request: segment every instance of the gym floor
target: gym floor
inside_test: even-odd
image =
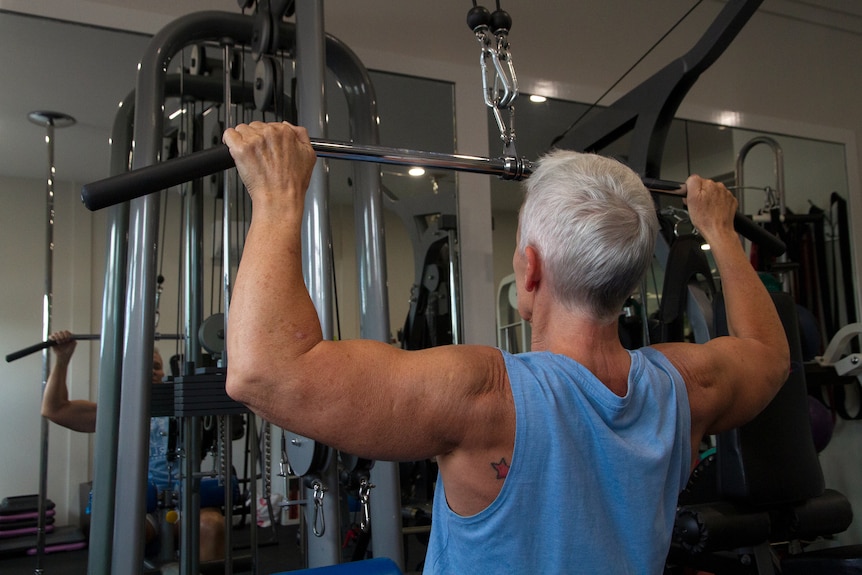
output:
[[[258,563],[256,571],[252,571],[248,559],[250,553],[248,544],[249,534],[248,527],[236,529],[234,533],[234,556],[236,560],[234,574],[239,575],[250,573],[265,575],[304,568],[305,564],[300,545],[298,525],[278,526],[275,533],[267,529],[258,530],[259,544]],[[42,558],[41,565],[44,575],[84,575],[87,570],[88,549],[45,554]],[[15,556],[0,557],[0,572],[4,575],[33,575],[36,565],[36,556],[18,555]],[[412,536],[405,539],[406,565],[407,574],[414,569],[421,572],[421,562],[424,557],[425,545],[416,537]],[[216,572],[223,573],[223,568],[219,568]]]

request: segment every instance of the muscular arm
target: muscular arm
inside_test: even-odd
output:
[[[43,395],[41,409],[41,414],[48,419],[57,424],[75,431],[91,433],[95,432],[96,422],[96,403],[84,400],[68,400],[67,378],[68,366],[74,351],[76,343],[68,331],[54,333],[49,338],[59,342],[53,349],[56,361],[49,375]]]
[[[323,340],[318,315],[306,289],[301,270],[301,225],[305,192],[316,159],[305,130],[291,126],[256,123],[225,132],[225,138],[253,202],[253,216],[235,284],[227,334],[228,366],[227,392],[266,419],[295,432],[359,456],[384,460],[417,459],[446,453],[477,437],[494,444],[498,435],[473,433],[504,413],[510,405],[502,358],[495,349],[477,346],[450,346],[409,353],[380,342],[361,340],[332,342]],[[500,425],[503,438],[507,429]]]
[[[716,338],[702,345],[686,344],[662,344],[658,346],[680,370],[687,383],[692,413],[692,429],[701,433],[715,433],[744,424],[758,414],[771,400],[787,379],[790,361],[788,344],[782,324],[770,296],[749,261],[732,226],[732,219],[737,207],[736,201],[725,186],[693,176],[687,181],[688,193],[687,202],[693,223],[709,243],[721,277],[730,336]]]

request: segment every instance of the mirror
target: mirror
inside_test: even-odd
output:
[[[105,250],[105,212],[90,213],[80,202],[80,185],[109,176],[110,133],[119,102],[134,88],[136,65],[150,40],[147,36],[43,19],[0,11],[0,34],[12,45],[23,47],[13,57],[0,59],[0,71],[6,80],[0,88],[0,116],[5,136],[0,144],[0,200],[3,206],[0,233],[4,265],[11,271],[5,277],[0,344],[8,354],[41,340],[41,302],[45,275],[45,190],[46,158],[44,129],[28,123],[27,114],[35,109],[57,109],[76,117],[76,125],[56,132],[55,236],[53,329],[71,328],[77,333],[97,333],[100,329]],[[395,341],[409,312],[413,285],[417,282],[415,246],[406,222],[426,233],[448,235],[458,227],[448,216],[454,213],[457,180],[453,174],[428,173],[420,177],[406,176],[406,170],[388,167],[383,170],[388,199],[384,203],[391,333]],[[384,72],[371,71],[378,100],[381,145],[454,153],[454,96],[452,83]],[[9,383],[0,393],[0,418],[27,442],[0,441],[0,458],[21,463],[0,470],[4,496],[36,492],[39,471],[38,450],[41,355],[36,355],[0,366],[0,379]],[[359,336],[350,162],[330,160],[331,209],[341,338]],[[77,524],[82,509],[78,504],[78,484],[90,480],[93,462],[89,436],[52,427],[49,496],[57,506],[57,525]],[[157,332],[178,332],[183,277],[180,268],[180,188],[164,192],[160,227],[161,247],[156,268],[165,277]],[[205,247],[204,306],[216,311],[220,304],[220,226],[215,225],[220,209],[213,190],[207,188],[204,216],[209,223],[202,236]],[[70,395],[77,398],[97,398],[99,345],[80,344],[70,368]],[[338,88],[330,76],[327,88],[331,139],[348,139],[347,110]],[[173,341],[158,344],[167,361],[174,350]],[[446,282],[439,282],[434,291],[443,294]],[[409,206],[399,212],[394,198]]]
[[[820,324],[823,341],[827,343],[837,328],[855,320],[855,292],[851,292],[842,278],[853,276],[850,263],[840,264],[838,222],[830,210],[835,195],[847,200],[849,188],[846,167],[846,152],[844,144],[785,134],[758,131],[687,120],[675,120],[669,132],[661,169],[661,179],[682,182],[691,172],[722,181],[729,186],[735,186],[736,165],[742,149],[757,139],[766,138],[776,143],[783,157],[783,192],[788,221],[781,227],[788,249],[790,284],[800,301],[808,301]],[[518,154],[534,160],[547,150],[552,140],[589,107],[585,104],[551,99],[538,103],[530,102],[528,94],[521,94],[522,103],[518,108],[517,141]],[[494,274],[497,287],[511,272],[511,257],[517,224],[517,212],[522,196],[519,184],[495,180],[492,184],[492,206],[494,218]],[[743,158],[744,190],[736,190],[749,216],[768,211],[767,201],[777,195],[778,179],[775,167],[775,154],[769,145],[754,144]],[[826,255],[815,270],[811,254],[801,252],[815,248],[811,225],[822,218],[825,228],[823,248]],[[661,274],[659,270],[648,290],[648,310],[652,313],[657,307],[657,294],[661,293]],[[620,157],[627,145],[624,137],[600,153]],[[489,142],[492,149],[499,146],[499,135],[493,122],[489,121]],[[662,197],[658,200],[664,205],[679,201]],[[823,210],[823,216],[809,214]]]

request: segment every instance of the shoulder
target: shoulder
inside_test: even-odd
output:
[[[733,367],[741,351],[733,347],[737,342],[732,338],[715,338],[704,344],[678,343],[656,344],[653,348],[662,353],[679,372],[682,377],[689,399],[693,432],[705,433],[713,427],[716,419],[732,400],[734,381],[740,377]]]

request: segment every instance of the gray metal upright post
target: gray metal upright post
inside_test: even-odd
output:
[[[302,246],[304,274],[309,292],[318,312],[324,339],[333,337],[331,258],[329,247],[331,240],[328,199],[328,184],[325,167],[322,160],[316,164],[308,190],[303,227],[303,239]],[[315,0],[297,0],[296,5],[297,82],[298,122],[307,129],[311,137],[325,137],[325,47],[323,17],[323,2]],[[325,468],[318,471],[317,475],[330,494],[324,498],[322,509],[328,524],[321,537],[308,533],[308,567],[317,567],[340,563],[341,551],[340,542],[341,532],[339,527],[340,507],[336,458],[330,457]],[[305,509],[309,519],[307,523],[311,531],[315,523],[310,514],[314,512],[314,505],[306,504]],[[314,499],[312,489],[305,487],[306,501],[310,502]]]
[[[87,571],[88,575],[111,575],[112,538],[115,504],[116,464],[117,460],[121,373],[123,348],[121,335],[124,327],[124,297],[126,286],[126,265],[129,206],[125,203],[112,207],[108,217],[101,327],[98,406],[96,425],[90,531]],[[134,91],[125,98],[117,112],[112,130],[110,168],[111,174],[119,174],[129,170],[129,153],[131,148],[134,95]]]
[[[183,455],[181,463],[182,475],[182,499],[181,503],[182,517],[196,518],[200,511],[200,496],[199,481],[200,461],[197,453],[201,440],[200,418],[196,416],[187,416],[182,418],[183,434]],[[181,521],[180,532],[180,550],[181,558],[180,571],[181,575],[198,575],[200,560],[199,554],[200,524],[197,520]]]
[[[359,278],[360,337],[388,343],[390,338],[385,246],[382,201],[382,187],[379,165],[367,162],[355,162],[354,167],[354,189],[356,240],[356,254]],[[379,145],[379,132],[376,95],[367,70],[355,54],[346,45],[329,36],[326,43],[326,58],[328,67],[338,79],[348,103],[351,140],[359,144]],[[376,487],[370,496],[371,520],[373,534],[371,544],[375,557],[388,557],[403,569],[403,546],[399,470],[397,463],[377,461],[371,471],[371,481]]]
[[[388,343],[390,339],[390,325],[381,178],[379,166],[371,162],[354,163],[355,188],[354,199],[360,314],[360,337]],[[371,482],[375,487],[370,496],[372,538],[371,545],[375,557],[388,557],[403,570],[404,561],[399,468],[396,462],[376,461],[371,470]],[[344,49],[345,63],[338,68],[346,76],[356,75],[356,81],[364,77],[367,82],[365,94],[354,96],[356,102],[350,101],[353,116],[368,115],[351,118],[352,135],[355,141],[372,144],[380,143],[376,121],[377,117],[376,98],[365,69],[356,61],[350,62],[351,53]]]
[[[186,188],[184,201],[185,205],[184,243],[185,309],[186,327],[184,357],[185,362],[192,362],[198,368],[202,363],[202,355],[198,332],[203,320],[203,236],[204,187],[202,178],[192,181]],[[191,151],[203,149],[204,143],[204,125],[203,116],[199,115],[191,121],[193,146]],[[182,375],[188,375],[183,370]]]
[[[129,219],[128,278],[126,297],[121,397],[119,417],[118,444],[125,446],[118,450],[116,500],[119,504],[115,510],[112,557],[112,573],[140,573],[143,569],[150,413],[150,391],[152,375],[155,327],[154,323],[159,204],[159,194],[151,194],[131,202]],[[164,74],[158,75],[161,84],[158,90],[147,84],[155,76],[146,73],[155,57],[148,51],[142,59],[137,82],[134,129],[135,150],[132,167],[139,168],[154,164],[159,158],[163,124],[161,106],[152,106],[153,101],[164,93]]]
[[[159,198],[157,193],[133,201],[130,210],[128,287],[126,291],[125,358],[122,371],[119,442],[126,447],[118,453],[116,502],[120,503],[115,512],[111,573],[134,574],[143,570],[143,557],[148,435],[150,408],[149,393],[151,377],[154,330],[156,256]],[[148,166],[158,162],[164,123],[162,104],[164,99],[166,70],[171,58],[187,45],[214,37],[232,37],[243,44],[251,39],[252,23],[248,17],[220,12],[204,12],[186,16],[169,24],[153,37],[141,59],[137,80],[134,116],[135,139],[134,169]]]
[[[138,573],[142,571],[145,536],[145,521],[150,412],[150,391],[153,363],[156,251],[158,232],[159,194],[152,194],[133,201],[130,210],[128,283],[126,293],[125,353],[122,369],[122,383],[118,442],[124,449],[118,450],[116,500],[119,504],[115,510],[112,558],[113,573]],[[148,131],[136,129],[136,145],[135,168],[150,164],[138,162],[138,153],[146,157],[147,143],[146,138],[139,139],[138,133]]]

